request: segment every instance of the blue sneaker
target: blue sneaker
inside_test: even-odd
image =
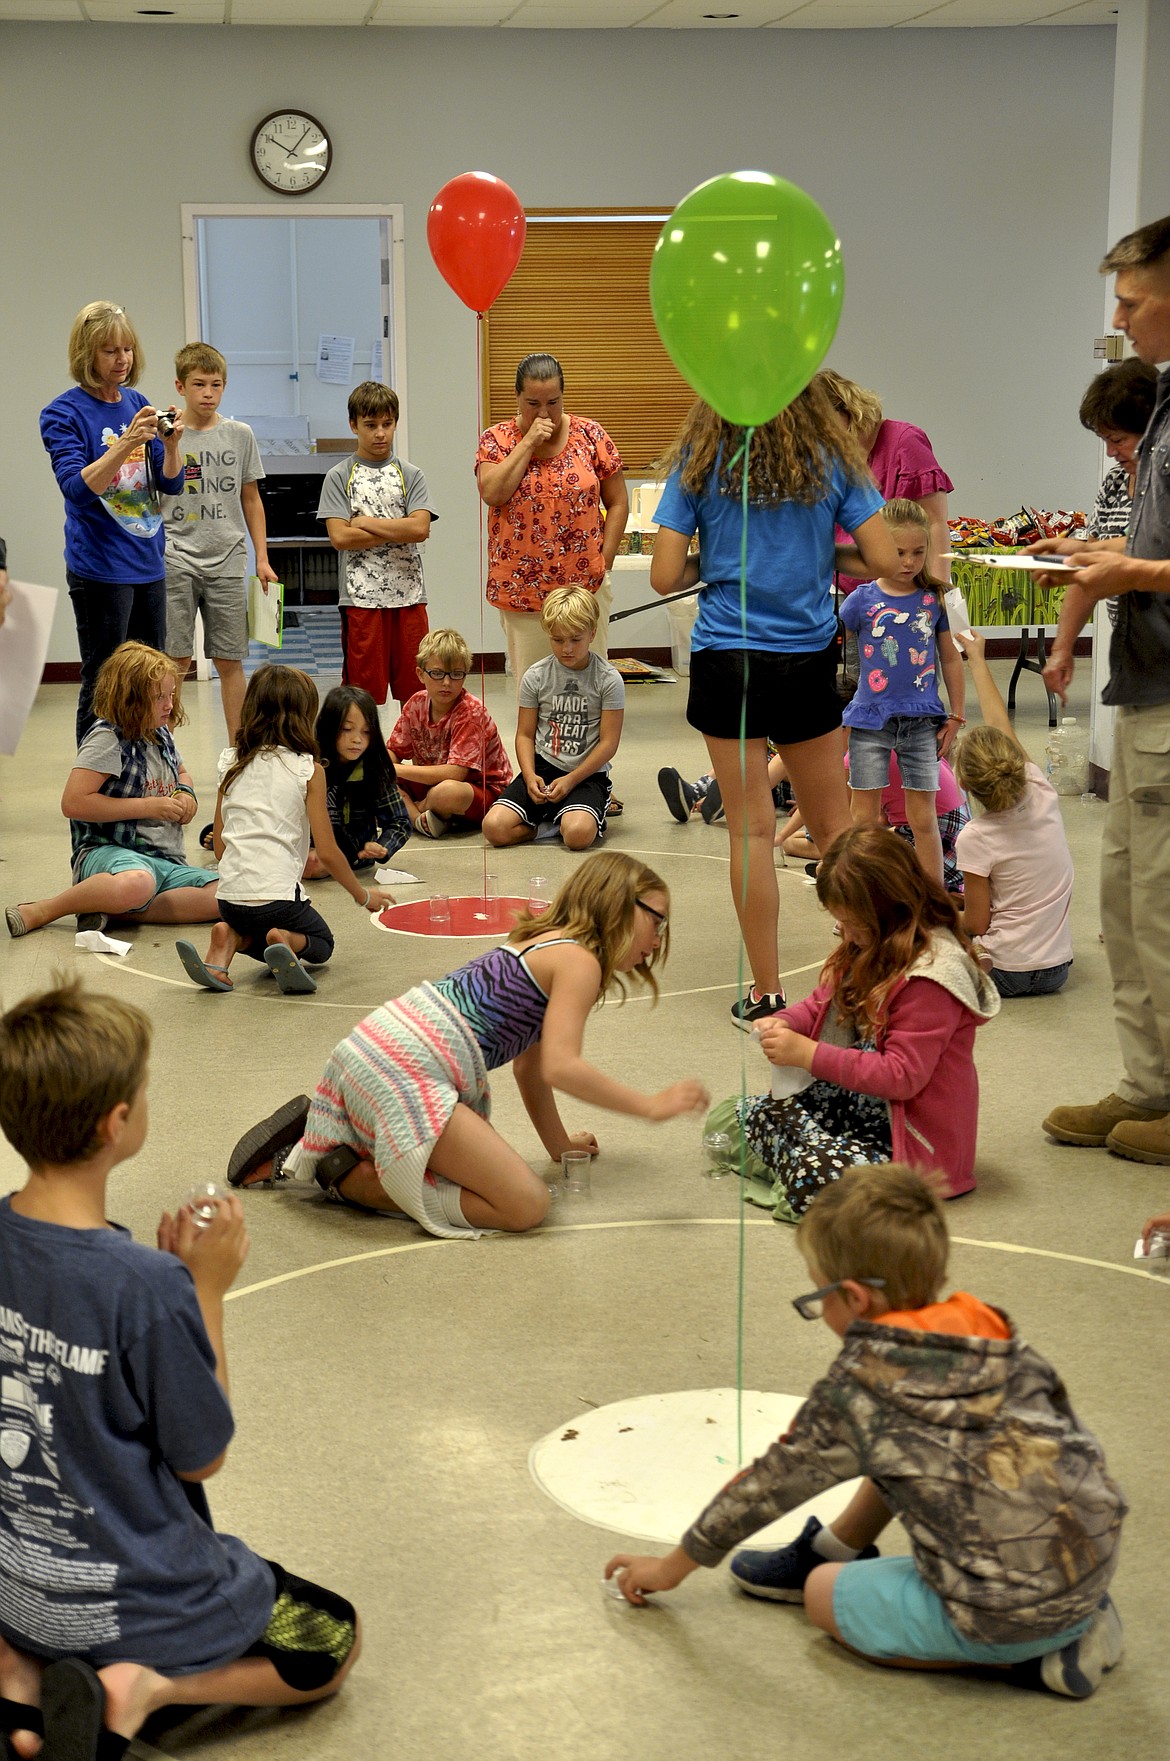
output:
[[[1092,1623],[1085,1633],[1059,1651],[1046,1654],[1040,1660],[1042,1681],[1049,1690],[1067,1697],[1082,1699],[1090,1697],[1100,1685],[1103,1675],[1121,1662],[1124,1646],[1122,1624],[1111,1599],[1107,1594],[1100,1602]]]
[[[776,1550],[746,1549],[736,1553],[730,1562],[730,1572],[738,1588],[749,1595],[773,1601],[802,1602],[806,1580],[816,1567],[830,1562],[812,1548],[813,1539],[823,1526],[816,1517],[810,1517],[800,1535],[786,1546]],[[864,1560],[880,1557],[878,1548],[871,1546],[861,1551],[857,1558]]]

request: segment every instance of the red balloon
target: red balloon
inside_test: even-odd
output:
[[[442,187],[429,208],[427,227],[428,244],[435,263],[445,280],[471,310],[481,314],[493,304],[507,283],[521,258],[526,230],[525,214],[517,197],[507,183],[487,172],[469,172],[455,177]]]

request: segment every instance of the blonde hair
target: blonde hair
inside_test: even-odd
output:
[[[758,505],[774,505],[786,499],[813,506],[826,494],[834,465],[839,465],[850,482],[871,483],[865,455],[854,435],[838,422],[823,387],[814,379],[785,409],[753,432],[748,470],[748,500]],[[703,402],[692,406],[671,448],[654,469],[663,476],[678,469],[684,490],[700,494],[716,473],[718,492],[736,499],[742,495],[744,429],[729,422]]]
[[[217,374],[227,381],[227,364],[224,355],[211,345],[197,341],[186,344],[179,349],[175,357],[175,373],[178,380],[184,384],[192,374],[198,372],[206,374]]]
[[[658,943],[650,955],[627,975],[617,975],[615,965],[632,942],[639,897],[654,891],[670,898],[665,882],[653,870],[637,859],[613,850],[587,856],[562,886],[547,911],[535,914],[528,910],[517,919],[507,941],[518,945],[553,931],[579,943],[598,958],[602,972],[599,996],[613,983],[624,993],[623,977],[628,976],[657,996],[657,984],[651,969],[666,958],[669,945],[668,926],[662,925]]]
[[[428,631],[419,644],[416,659],[416,666],[425,670],[428,661],[436,661],[443,669],[470,671],[472,663],[472,654],[468,644],[459,631],[449,627]]]
[[[552,589],[541,606],[540,617],[542,628],[549,634],[576,635],[595,631],[598,623],[598,607],[595,593],[581,586]]]
[[[140,1009],[107,995],[86,992],[75,979],[19,1003],[0,1018],[0,1129],[31,1168],[84,1162],[100,1148],[96,1132],[101,1122],[120,1102],[132,1103],[145,1081],[151,1038],[150,1020]]]
[[[998,728],[982,725],[972,729],[960,740],[954,753],[953,768],[959,784],[988,813],[1004,812],[1016,807],[1023,799],[1027,789],[1026,756],[1015,740]]]
[[[318,694],[313,679],[298,669],[283,665],[266,664],[260,667],[249,681],[242,707],[235,745],[235,757],[220,783],[220,799],[224,797],[241,772],[259,752],[284,749],[319,760],[315,724],[318,708]]]
[[[181,681],[177,665],[169,656],[142,643],[131,641],[121,644],[99,669],[93,696],[93,710],[97,717],[110,723],[127,739],[148,739],[157,744],[153,704],[154,694],[169,675],[176,681],[172,709],[166,725],[172,730],[184,724],[187,719],[181,705]]]
[[[851,429],[861,432],[876,430],[883,420],[882,405],[877,394],[840,375],[831,369],[823,369],[816,376],[827,396],[834,410],[845,418]]]
[[[137,384],[145,368],[145,360],[136,331],[123,308],[109,301],[101,300],[88,303],[77,315],[70,330],[68,346],[69,370],[75,382],[90,392],[95,392],[102,386],[94,365],[98,349],[109,344],[114,336],[123,336],[133,352],[133,363],[124,384],[133,387]]]
[[[883,1295],[893,1311],[920,1309],[937,1300],[946,1274],[950,1240],[939,1194],[924,1175],[902,1163],[855,1165],[817,1195],[796,1227],[796,1243],[818,1278],[827,1284],[849,1279],[883,1278]]]
[[[898,528],[912,527],[922,532],[926,539],[926,556],[922,567],[914,579],[914,585],[921,589],[941,592],[946,584],[932,574],[930,566],[931,527],[928,515],[919,502],[905,498],[894,498],[887,502],[881,510],[884,521],[891,532]]]

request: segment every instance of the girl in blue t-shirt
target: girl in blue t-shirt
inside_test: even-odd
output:
[[[659,529],[651,571],[654,590],[667,595],[702,582],[692,639],[687,720],[704,735],[730,832],[731,887],[754,983],[733,1008],[733,1018],[742,1029],[784,1008],[777,948],[778,892],[772,851],[776,818],[767,773],[769,737],[782,758],[799,805],[818,845],[825,849],[851,822],[841,759],[842,702],[836,690],[838,647],[832,589],[834,568],[874,574],[894,573],[897,557],[862,450],[836,417],[823,389],[815,380],[786,409],[753,432],[749,461],[745,604],[740,607],[744,431],[701,402],[694,405],[665,461],[669,476],[656,516]],[[857,548],[834,545],[835,523],[853,534]],[[697,532],[699,555],[688,553]]]
[[[842,719],[849,731],[849,759],[854,823],[881,823],[882,793],[889,783],[891,753],[896,754],[904,788],[907,819],[923,869],[942,884],[944,861],[935,803],[939,782],[939,758],[946,755],[963,720],[964,680],[962,663],[946,625],[942,584],[932,577],[928,564],[930,528],[926,511],[915,501],[895,498],[882,511],[897,551],[897,568],[857,588],[845,599],[840,615],[845,626],[858,634],[860,684]],[[952,713],[945,715],[937,687],[937,667],[942,669]]]

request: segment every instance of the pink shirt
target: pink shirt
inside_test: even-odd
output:
[[[600,483],[623,469],[619,452],[607,432],[596,422],[570,414],[568,439],[563,450],[552,458],[531,460],[516,490],[505,504],[488,509],[488,602],[505,610],[538,612],[548,592],[557,587],[580,586],[596,591],[604,575]],[[480,438],[475,465],[503,461],[521,440],[521,432],[514,418],[490,427]]]
[[[921,428],[906,422],[882,420],[868,458],[869,470],[886,502],[898,498],[918,500],[935,493],[952,493],[954,485],[935,457],[929,438]],[[841,575],[838,583],[841,594],[848,594],[860,583],[852,577]],[[838,528],[835,539],[838,544],[852,543],[850,535]]]
[[[1036,764],[1026,764],[1027,790],[1019,806],[1003,812],[980,814],[961,830],[956,841],[956,858],[962,871],[989,879],[992,918],[987,932],[977,939],[1003,971],[1043,971],[1073,959],[1069,914],[1074,873],[1056,793]]]
[[[431,721],[429,696],[423,689],[408,699],[387,743],[395,759],[422,765],[453,765],[467,768],[470,782],[481,784],[490,798],[496,798],[512,779],[512,768],[494,721],[481,702],[464,689],[445,718]]]

